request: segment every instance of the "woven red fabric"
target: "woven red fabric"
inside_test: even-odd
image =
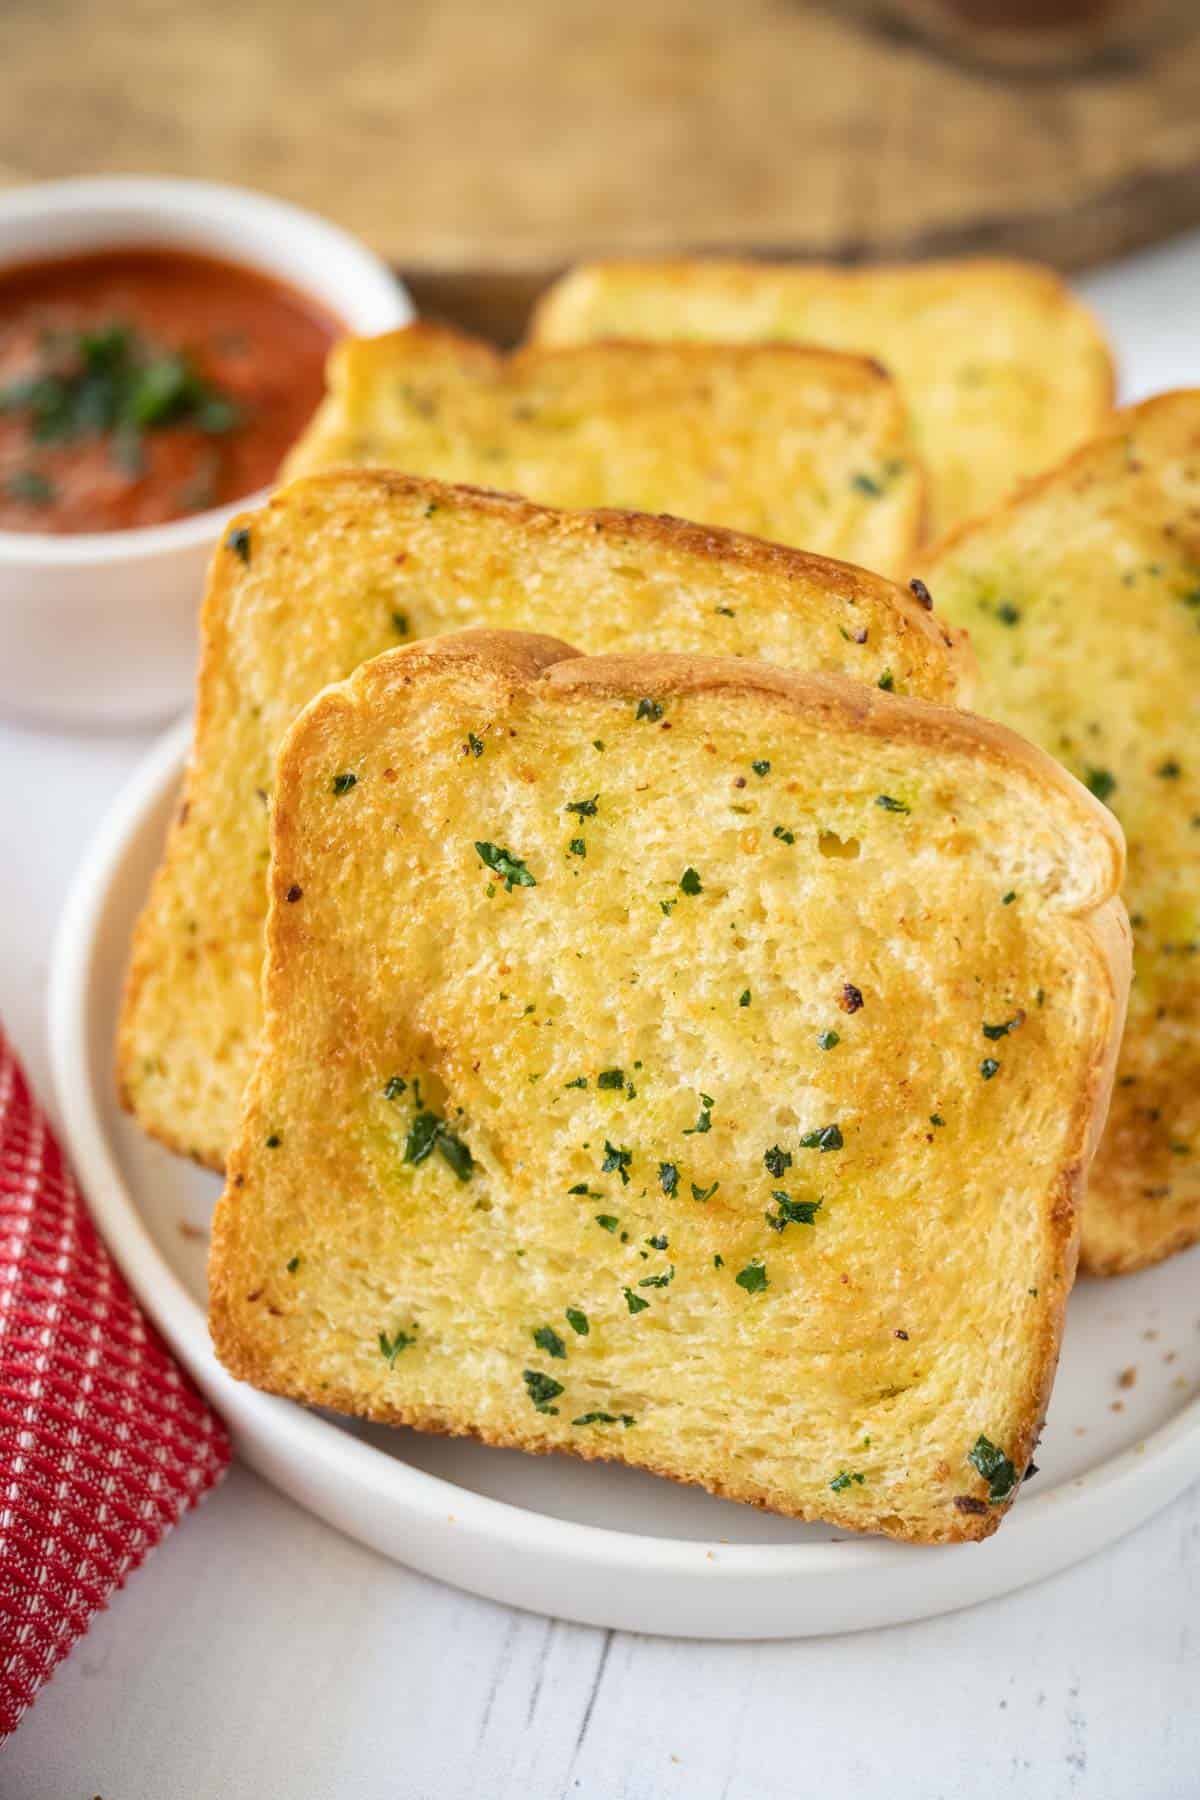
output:
[[[0,1029],[0,1739],[10,1733],[39,1688],[108,1598],[175,1522],[218,1480],[230,1461],[226,1431],[150,1326],[101,1242],[61,1152]]]

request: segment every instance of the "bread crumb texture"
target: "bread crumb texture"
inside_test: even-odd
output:
[[[249,1070],[258,1023],[269,818],[277,744],[297,713],[321,688],[387,648],[471,624],[524,627],[566,635],[589,649],[706,650],[855,675],[870,685],[952,703],[969,693],[970,663],[966,649],[909,590],[847,565],[707,528],[635,514],[556,512],[507,497],[364,469],[294,482],[260,511],[237,520],[215,556],[203,615],[196,737],[180,812],[135,939],[119,1035],[118,1060],[123,1101],[150,1133],[203,1162],[221,1168]]]
[[[930,526],[933,537],[998,503],[1019,480],[1051,465],[1099,428],[1113,403],[1113,372],[1110,352],[1093,318],[1051,270],[1030,263],[984,259],[856,269],[711,260],[583,265],[548,290],[534,319],[534,340],[555,345],[611,336],[652,339],[789,340],[874,355],[894,374],[910,409],[917,448],[931,481]]]
[[[284,742],[274,809],[265,1033],[215,1222],[211,1278],[213,1338],[227,1367],[263,1388],[346,1411],[532,1450],[614,1458],[789,1514],[926,1542],[986,1536],[1012,1500],[1044,1412],[1075,1260],[1077,1193],[1106,1097],[1129,967],[1119,908],[1120,834],[1055,765],[999,728],[833,677],[801,677],[730,659],[578,656],[550,640],[470,632],[380,657],[311,704]]]
[[[1129,847],[1125,897],[1134,931],[1135,977],[1109,1126],[1092,1172],[1081,1243],[1085,1268],[1107,1275],[1137,1269],[1190,1245],[1200,1237],[1200,391],[1164,395],[1119,415],[1110,431],[983,523],[952,539],[926,574],[939,606],[970,632],[984,673],[977,705],[1047,749],[1093,790],[1122,823]]]

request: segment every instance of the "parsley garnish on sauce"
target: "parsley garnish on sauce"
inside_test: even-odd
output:
[[[1011,1460],[995,1445],[982,1433],[966,1458],[989,1484],[988,1500],[992,1505],[1000,1504],[1008,1498],[1017,1484],[1016,1470]]]
[[[486,841],[476,841],[474,846],[482,862],[504,880],[506,891],[511,892],[515,886],[532,887],[536,885],[535,879],[528,869],[523,859],[515,856],[507,849]]]

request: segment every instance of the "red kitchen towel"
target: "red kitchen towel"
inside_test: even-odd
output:
[[[0,1028],[0,1739],[10,1733],[39,1688],[108,1598],[168,1530],[222,1475],[231,1457],[227,1433],[149,1324],[98,1237],[76,1184]]]

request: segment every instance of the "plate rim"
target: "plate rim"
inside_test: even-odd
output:
[[[384,1452],[296,1403],[253,1390],[224,1371],[210,1344],[205,1316],[144,1225],[107,1131],[90,1069],[94,974],[109,897],[136,838],[183,774],[191,741],[192,723],[187,717],[164,732],[134,769],[102,817],[77,868],[53,938],[46,1008],[52,1077],[69,1159],[106,1244],[164,1339],[230,1426],[241,1454],[274,1484],[330,1523],[378,1549],[379,1541],[280,1480],[280,1458],[302,1488],[305,1470],[340,1473],[373,1498],[401,1508],[415,1524],[449,1523],[473,1533],[490,1553],[534,1553],[551,1576],[582,1566],[616,1577],[703,1576],[717,1588],[801,1583],[843,1577],[911,1575],[912,1598],[826,1629],[849,1630],[944,1612],[1004,1594],[1081,1560],[1159,1511],[1200,1475],[1200,1393],[1184,1403],[1168,1421],[1112,1458],[1019,1503],[998,1533],[978,1544],[911,1546],[868,1535],[815,1544],[732,1544],[718,1537],[681,1539],[562,1519],[469,1489]],[[963,1555],[977,1559],[976,1579],[960,1581],[958,1598],[920,1593],[935,1567],[958,1569]],[[786,1629],[690,1631],[693,1636],[799,1636],[814,1628],[798,1617]],[[613,1621],[549,1603],[537,1609],[604,1625]],[[454,1581],[427,1560],[384,1552]],[[629,1629],[680,1631],[680,1627],[641,1625]],[[488,1593],[477,1578],[459,1584]]]

